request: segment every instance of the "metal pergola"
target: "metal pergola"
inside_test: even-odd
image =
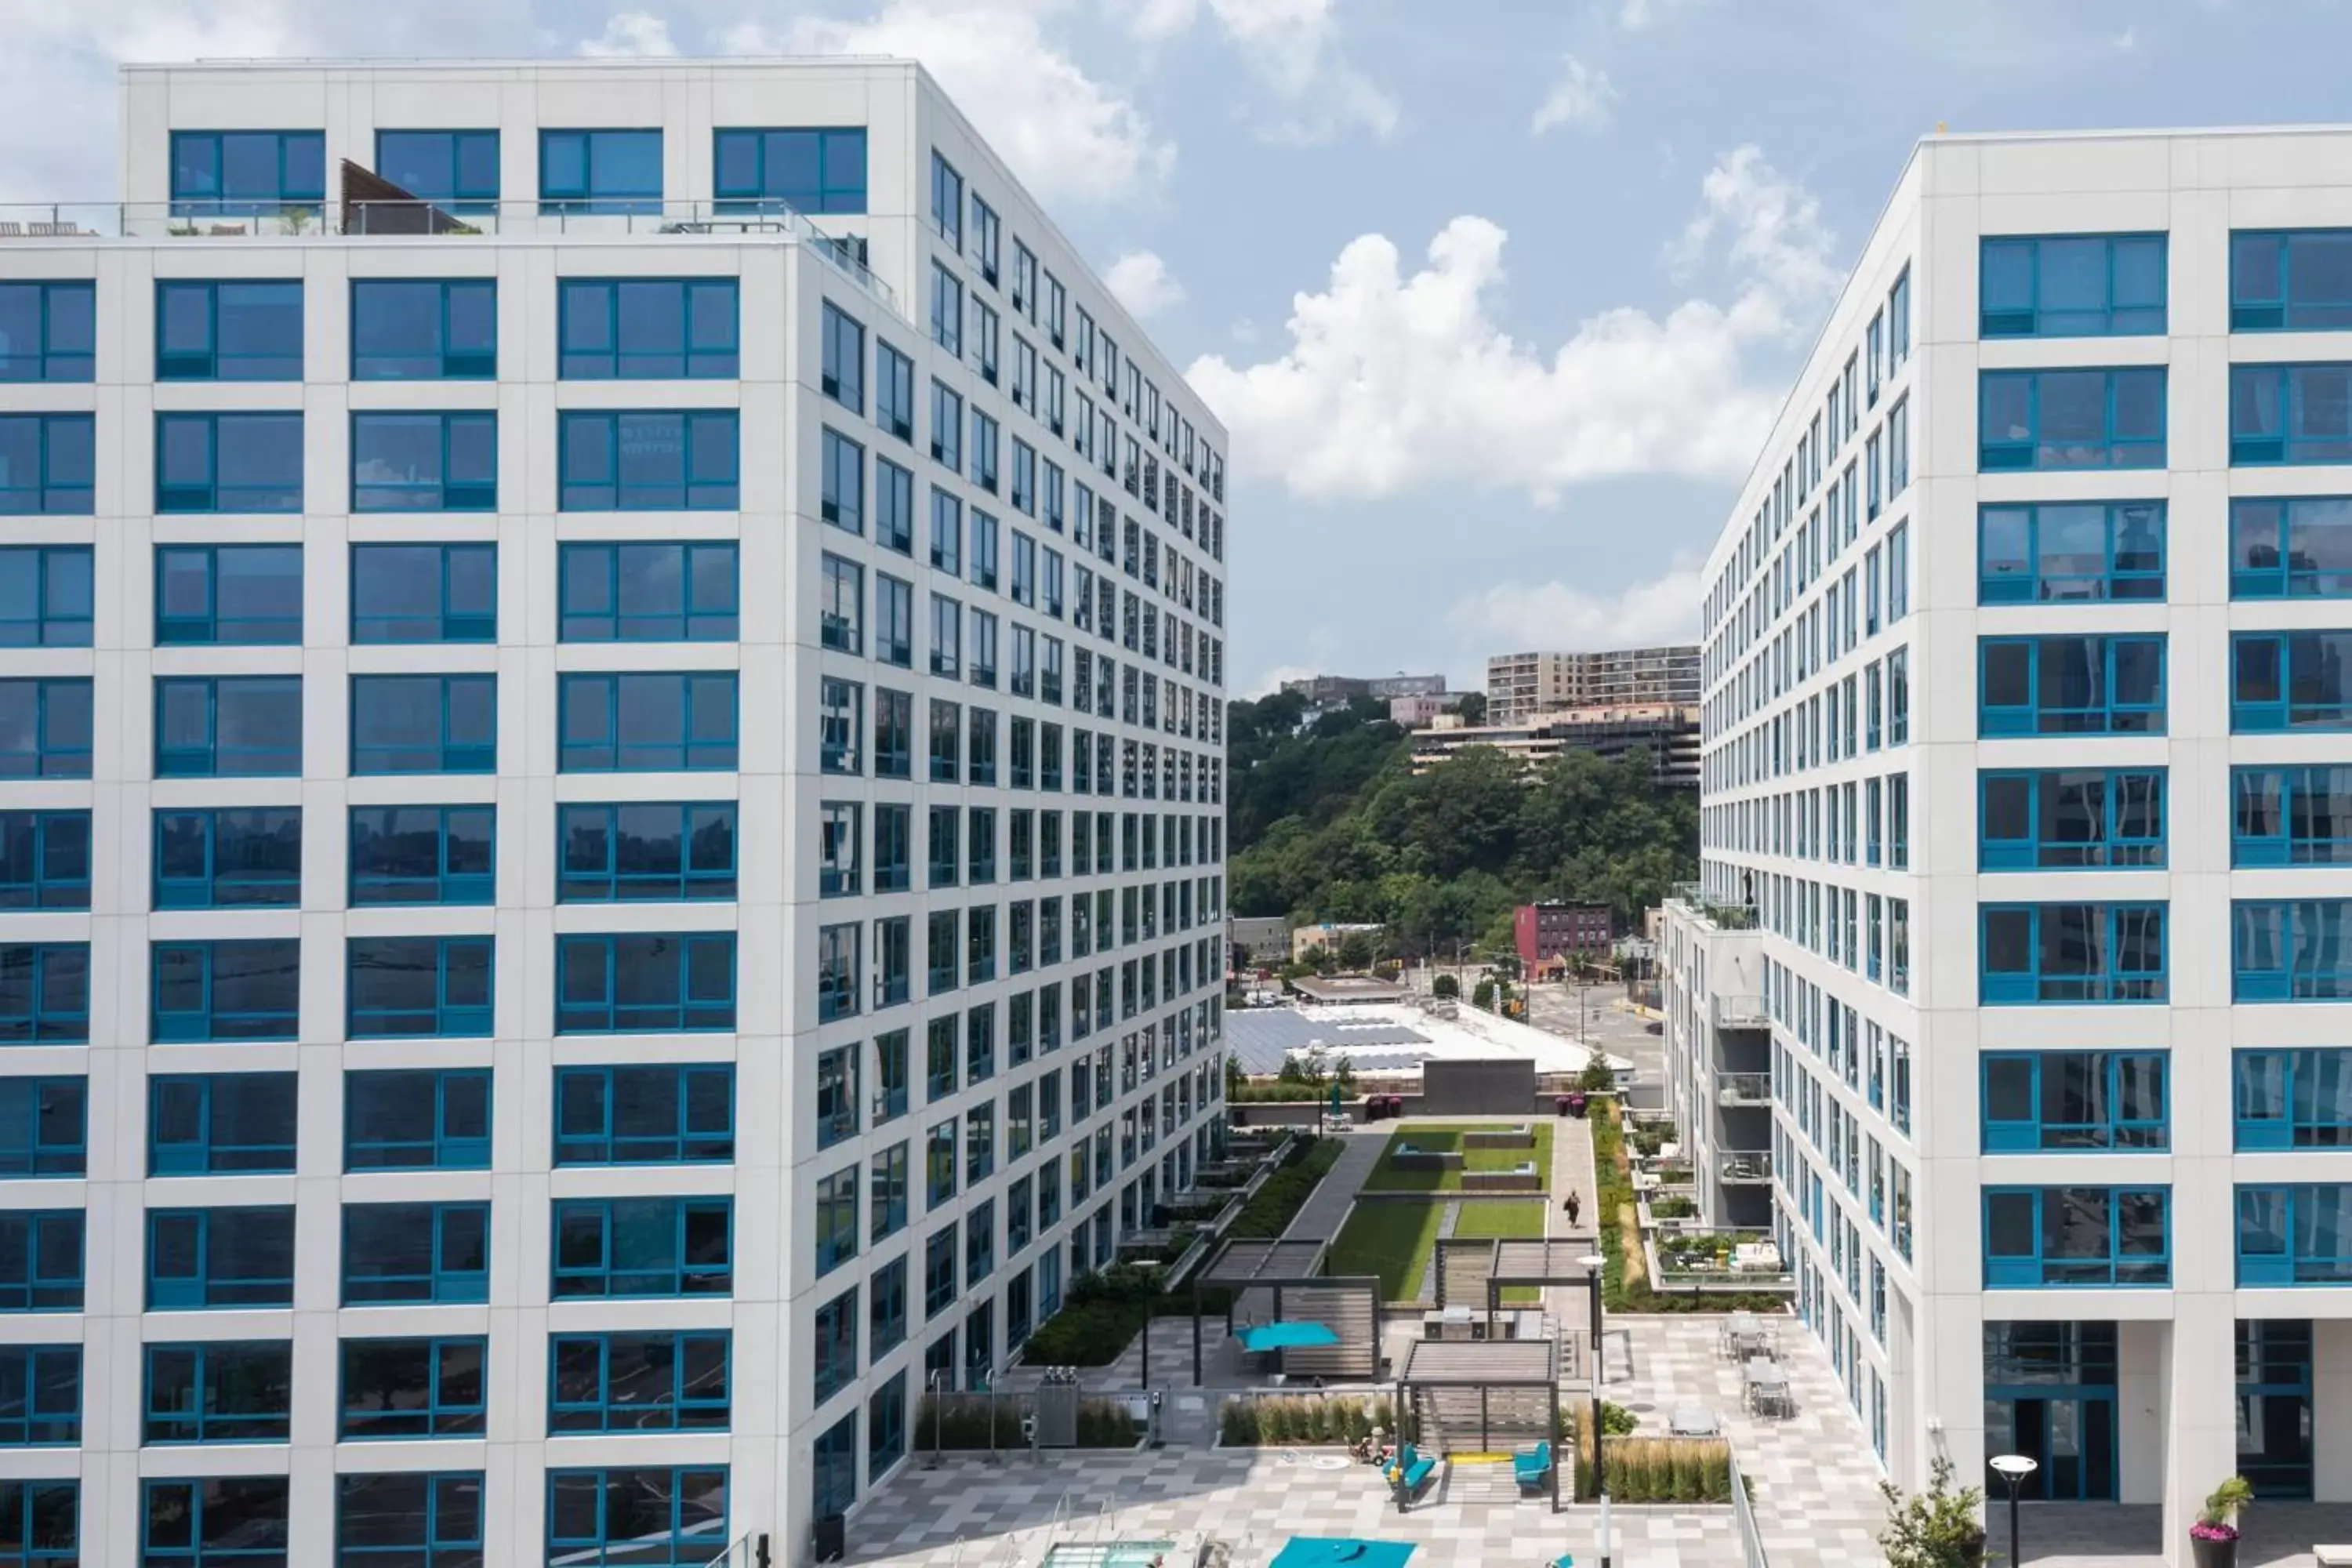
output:
[[[1225,1287],[1237,1298],[1243,1290],[1265,1289],[1272,1291],[1274,1319],[1282,1319],[1285,1290],[1362,1291],[1370,1307],[1371,1378],[1379,1375],[1383,1320],[1381,1285],[1377,1276],[1324,1276],[1318,1273],[1330,1243],[1324,1240],[1271,1240],[1240,1239],[1228,1242],[1214,1262],[1193,1275],[1192,1350],[1194,1387],[1203,1383],[1202,1294],[1208,1288]],[[1234,1330],[1233,1302],[1229,1300],[1224,1321],[1228,1335]]]
[[[1546,1418],[1538,1440],[1549,1442],[1559,1428],[1559,1387],[1558,1378],[1558,1342],[1551,1339],[1417,1340],[1412,1343],[1398,1383],[1397,1411],[1417,1410],[1416,1391],[1430,1393],[1433,1411],[1451,1402],[1436,1397],[1447,1392],[1475,1391],[1478,1397],[1477,1438],[1480,1451],[1492,1452],[1495,1425],[1489,1396],[1496,1389],[1541,1391]],[[1559,1510],[1559,1474],[1569,1458],[1555,1442],[1547,1484],[1550,1511]],[[1399,1487],[1398,1510],[1403,1512],[1407,1500]]]

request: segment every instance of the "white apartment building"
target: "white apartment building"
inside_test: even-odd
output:
[[[790,1562],[907,1457],[922,1390],[980,1385],[1206,1154],[1222,1085],[1224,434],[990,149],[912,61],[646,61],[131,67],[122,75],[121,202],[0,215],[0,1560],[100,1565],[704,1563],[761,1534]]]
[[[2178,1561],[2202,1496],[2234,1472],[2271,1497],[2352,1501],[2352,1061],[2342,1044],[2352,994],[2352,577],[2342,566],[2352,532],[2352,131],[2293,130],[1932,138],[1916,149],[1708,563],[1702,889],[1673,907],[1665,936],[1681,1106],[1722,1152],[1722,1074],[1754,1069],[1739,994],[1760,994],[1769,1021],[1771,1226],[1801,1275],[1800,1300],[1895,1479],[1917,1485],[1938,1453],[1974,1479],[1990,1455],[2016,1450],[2040,1461],[2027,1495],[2164,1504],[2163,1552]]]
[[[1539,715],[1572,709],[1662,705],[1678,707],[1696,706],[1700,695],[1700,649],[1693,644],[1639,648],[1579,652],[1529,652],[1491,656],[1488,661],[1486,721],[1498,725],[1524,723]]]

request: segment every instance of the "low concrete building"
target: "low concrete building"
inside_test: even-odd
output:
[[[1390,700],[1389,715],[1391,721],[1407,729],[1418,729],[1434,722],[1451,705],[1459,701],[1460,695],[1440,691],[1433,693],[1416,693],[1394,697]]]
[[[1234,917],[1227,921],[1227,937],[1230,959],[1234,951],[1238,950],[1251,964],[1269,966],[1282,964],[1290,955],[1290,928],[1286,917]]]
[[[1617,709],[1589,709],[1550,713],[1517,724],[1462,725],[1455,715],[1441,714],[1412,739],[1412,769],[1418,774],[1473,746],[1491,746],[1519,758],[1530,770],[1570,751],[1586,751],[1609,760],[1637,750],[1650,752],[1658,781],[1675,787],[1696,788],[1699,778],[1700,714],[1696,708],[1645,706]]]
[[[1385,929],[1380,923],[1349,923],[1327,922],[1297,928],[1290,933],[1290,956],[1293,962],[1304,962],[1308,954],[1319,948],[1328,948],[1335,952],[1349,934],[1360,933],[1370,938],[1376,936]]]

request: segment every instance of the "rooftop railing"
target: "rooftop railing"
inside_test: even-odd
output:
[[[682,202],[624,199],[454,202],[372,199],[320,204],[189,201],[128,203],[0,205],[0,245],[24,241],[117,239],[146,241],[313,238],[427,238],[455,243],[483,237],[625,238],[693,237],[728,240],[787,239],[808,246],[864,290],[903,316],[894,290],[867,268],[863,237],[829,234],[788,205],[758,199]]]

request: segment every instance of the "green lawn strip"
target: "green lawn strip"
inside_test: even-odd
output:
[[[1462,1202],[1454,1232],[1455,1238],[1529,1239],[1544,1237],[1547,1207],[1544,1202],[1474,1199]],[[1502,1299],[1506,1305],[1532,1306],[1540,1302],[1540,1289],[1528,1287],[1511,1287],[1505,1289]]]
[[[1335,1276],[1379,1275],[1384,1301],[1405,1301],[1416,1299],[1433,1251],[1444,1204],[1387,1200],[1358,1203],[1326,1257],[1325,1273]]]
[[[1400,1142],[1437,1150],[1460,1150],[1465,1131],[1491,1130],[1502,1124],[1423,1123],[1408,1121],[1392,1133],[1380,1161],[1364,1183],[1365,1191],[1414,1193],[1459,1192],[1462,1188],[1462,1170],[1398,1170],[1390,1162]],[[1535,1141],[1533,1149],[1475,1149],[1464,1151],[1466,1169],[1484,1172],[1510,1171],[1530,1161],[1549,1189],[1554,1130],[1549,1123],[1531,1118]]]

